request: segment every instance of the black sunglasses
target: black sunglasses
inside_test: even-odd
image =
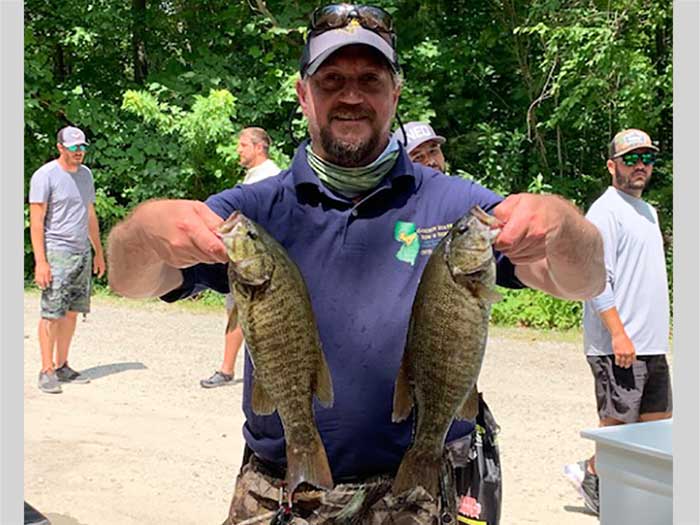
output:
[[[377,32],[389,33],[393,35],[394,31],[393,21],[391,15],[383,9],[374,6],[346,4],[332,4],[317,8],[311,15],[310,29],[315,32],[322,32],[347,26],[354,19],[364,28]]]
[[[621,156],[623,163],[628,167],[636,165],[640,158],[644,165],[652,165],[657,161],[657,156],[655,152],[647,152],[643,153],[628,153]]]

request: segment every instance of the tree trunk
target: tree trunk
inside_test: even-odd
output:
[[[658,74],[661,78],[664,74],[668,63],[667,61],[670,54],[668,50],[669,46],[669,39],[667,35],[672,33],[672,28],[662,25],[656,26],[655,36],[656,52],[655,61]],[[663,105],[661,112],[661,124],[656,138],[662,151],[668,152],[672,151],[672,133],[673,109],[671,105]],[[660,85],[657,89],[657,100],[664,100],[663,88]]]
[[[58,42],[55,46],[54,63],[54,70],[55,78],[60,82],[64,82],[67,76],[65,60],[63,47]]]
[[[145,29],[146,0],[132,0],[132,18],[133,22],[132,37],[134,80],[137,84],[143,84],[148,74],[146,48],[144,39]]]

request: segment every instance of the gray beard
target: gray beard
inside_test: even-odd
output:
[[[379,133],[373,132],[371,137],[368,140],[357,143],[351,143],[336,139],[332,134],[330,130],[330,126],[324,126],[320,131],[321,145],[328,156],[327,161],[342,167],[358,167],[366,165],[374,159],[368,159],[376,146],[380,141]]]

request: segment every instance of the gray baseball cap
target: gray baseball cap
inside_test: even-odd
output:
[[[387,60],[394,71],[399,71],[398,58],[395,50],[390,43],[377,33],[361,26],[355,19],[343,27],[310,35],[306,42],[300,63],[300,71],[302,76],[310,76],[314,74],[322,63],[334,52],[348,45],[359,44],[367,45],[379,51]]]
[[[64,146],[68,147],[76,145],[88,144],[84,132],[80,129],[76,127],[68,126],[61,129],[58,133],[57,137],[57,141]]]
[[[415,121],[405,124],[403,127],[405,131],[407,143],[405,147],[406,151],[409,153],[418,146],[423,143],[430,140],[434,140],[441,144],[446,142],[445,138],[436,134],[433,129],[428,123]],[[393,133],[397,141],[403,144],[403,134],[400,127]]]

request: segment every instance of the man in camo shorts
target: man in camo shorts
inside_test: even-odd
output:
[[[94,180],[90,169],[82,164],[88,144],[82,130],[70,126],[59,130],[57,140],[58,158],[45,164],[32,175],[29,194],[31,239],[35,261],[35,281],[41,290],[41,317],[38,328],[42,364],[38,382],[39,388],[46,393],[61,393],[60,382],[86,383],[90,380],[68,366],[68,352],[75,329],[77,314],[90,312],[91,269],[101,277],[105,271],[105,263],[94,204],[95,198]],[[90,242],[95,250],[94,262],[91,258]]]

